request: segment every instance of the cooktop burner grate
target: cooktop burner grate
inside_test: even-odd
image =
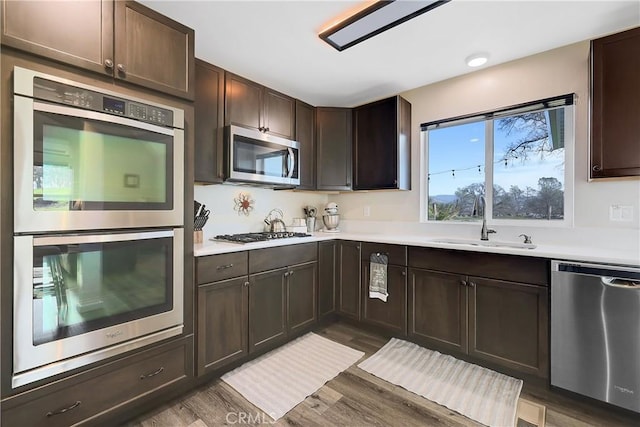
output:
[[[300,237],[310,237],[310,235],[305,233],[283,232],[257,232],[255,233],[249,233],[226,235],[217,235],[211,240],[218,240],[236,243],[248,243],[273,240],[285,238]]]

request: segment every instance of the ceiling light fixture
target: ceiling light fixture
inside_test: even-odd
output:
[[[318,36],[339,51],[344,50],[374,36],[450,1],[446,0],[408,1],[399,0],[397,1],[378,1],[331,27],[321,32]]]
[[[489,55],[486,53],[477,53],[467,57],[465,61],[469,67],[478,67],[484,65],[488,60]]]

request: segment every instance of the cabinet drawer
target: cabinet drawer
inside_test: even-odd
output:
[[[371,253],[380,253],[388,255],[389,259],[389,264],[395,265],[406,266],[407,264],[407,247],[402,245],[387,244],[363,242],[362,247],[361,256],[363,261],[369,261]]]
[[[550,273],[549,261],[545,259],[532,257],[451,250],[443,249],[421,248],[411,247],[408,252],[408,262],[410,267],[447,272],[463,275],[468,275],[498,279],[502,280],[548,286]]]
[[[296,244],[277,247],[252,250],[249,254],[249,274],[285,267],[317,260],[317,243],[313,242],[312,243]]]
[[[142,359],[133,355],[132,359],[138,360],[130,364],[115,362],[123,368],[92,377],[90,373],[82,374],[89,379],[74,385],[51,392],[21,405],[8,409],[3,401],[2,424],[9,426],[44,426],[48,427],[73,425],[92,418],[121,404],[169,385],[186,377],[187,367],[187,344],[183,341],[180,346],[172,345],[159,353],[157,349],[149,351],[150,356]]]
[[[240,276],[247,275],[247,251],[224,254],[201,257],[197,258],[197,281],[198,285],[227,279]]]

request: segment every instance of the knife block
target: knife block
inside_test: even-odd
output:
[[[201,230],[198,230],[194,231],[194,243],[203,243],[203,231]]]

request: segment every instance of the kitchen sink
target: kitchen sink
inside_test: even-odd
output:
[[[485,241],[473,239],[466,239],[446,238],[441,239],[433,239],[432,242],[437,243],[460,245],[480,246],[489,247],[507,248],[526,249],[535,249],[537,246],[531,243],[507,242],[499,241]]]

